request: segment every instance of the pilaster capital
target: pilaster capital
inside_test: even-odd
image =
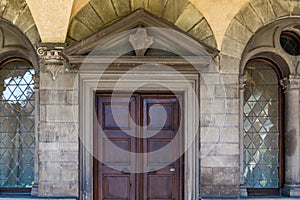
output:
[[[40,44],[40,45],[37,49],[37,53],[42,61],[46,63],[44,64],[63,64],[66,60],[62,52],[64,50],[65,46],[65,44],[60,44],[42,43],[44,44]]]
[[[42,70],[43,70],[50,73],[52,77],[53,80],[56,80],[56,78],[59,73],[59,72],[63,72],[68,71],[69,67],[68,61],[64,55],[63,56],[63,51],[65,47],[65,44],[61,44],[43,43],[37,48],[37,53],[39,56]]]
[[[300,76],[298,75],[290,75],[288,78],[286,77],[280,80],[280,83],[286,93],[287,92],[290,90],[300,90]]]

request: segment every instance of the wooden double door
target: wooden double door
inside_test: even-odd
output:
[[[183,156],[180,156],[180,150],[183,144],[182,140],[183,136],[180,124],[183,120],[181,116],[181,109],[182,101],[181,96],[176,96],[172,94],[134,94],[129,97],[125,95],[96,94],[96,109],[97,117],[95,129],[94,146],[95,151],[94,168],[94,199],[113,200],[182,200],[183,192]]]

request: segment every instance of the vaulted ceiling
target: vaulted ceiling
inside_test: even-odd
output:
[[[18,27],[30,40],[34,44],[40,42],[63,43],[78,40],[98,28],[125,15],[134,10],[138,7],[142,7],[152,13],[172,23],[208,44],[221,49],[232,23],[238,14],[243,10],[246,12],[245,7],[251,7],[254,14],[261,16],[258,10],[253,9],[257,4],[267,4],[271,10],[276,8],[273,0],[158,0],[63,0],[0,0],[0,16]],[[288,11],[286,13],[292,14],[297,13],[300,7],[300,1],[296,0],[276,0],[283,8],[287,7]],[[203,33],[199,28],[204,26],[208,27],[208,32]],[[80,33],[75,33],[74,27],[79,27],[83,30],[76,30]],[[93,15],[97,15],[94,21],[90,19]],[[101,4],[100,10],[96,5]],[[100,15],[98,12],[105,8]],[[106,16],[101,16],[104,12]]]

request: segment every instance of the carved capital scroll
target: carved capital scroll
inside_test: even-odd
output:
[[[59,73],[64,71],[68,71],[67,67],[68,65],[67,61],[63,55],[64,45],[62,44],[45,44],[42,46],[38,47],[37,52],[40,58],[43,69],[51,74],[52,78],[52,80],[56,80]]]

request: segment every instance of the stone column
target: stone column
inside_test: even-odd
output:
[[[243,175],[244,171],[244,153],[243,155],[244,148],[243,141],[244,137],[243,124],[244,120],[243,118],[244,100],[244,94],[247,77],[246,75],[242,75],[239,79],[239,99],[240,101],[239,106],[240,114],[239,118],[240,144],[240,196],[243,197],[247,197],[247,190],[244,186],[244,179]]]
[[[300,76],[290,76],[289,79],[283,79],[281,82],[284,88],[285,92],[285,128],[284,133],[285,155],[285,182],[284,187],[281,194],[292,197],[300,197],[300,138],[299,115],[299,100],[300,80]]]

